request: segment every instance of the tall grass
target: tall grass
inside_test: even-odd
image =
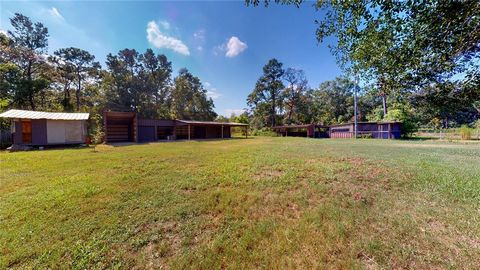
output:
[[[469,125],[462,125],[459,131],[460,131],[461,139],[464,140],[471,140],[472,138],[473,129],[469,127],[467,126]]]

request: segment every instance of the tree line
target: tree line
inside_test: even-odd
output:
[[[89,112],[96,118],[105,110],[134,111],[143,117],[171,119],[213,120],[218,116],[214,111],[214,101],[206,95],[207,91],[202,84],[201,80],[183,67],[174,78],[172,74],[172,64],[165,55],[155,53],[151,48],[142,53],[132,49],[124,49],[115,54],[108,54],[104,68],[95,60],[95,56],[86,50],[72,47],[59,49],[48,55],[48,28],[40,22],[33,22],[29,17],[16,13],[10,20],[13,29],[6,34],[0,33],[0,111],[10,108],[52,111],[79,112]]]
[[[456,127],[460,125],[479,125],[480,107],[480,1],[371,1],[317,1],[311,6],[325,14],[315,22],[318,26],[316,33],[317,39],[321,43],[326,37],[333,37],[338,41],[331,49],[348,78],[359,77],[362,87],[359,100],[360,118],[364,120],[374,120],[391,119],[406,121],[408,126],[428,126],[436,128]],[[312,105],[311,116],[305,115],[312,121],[324,119],[327,123],[335,119],[345,121],[351,116],[351,83],[340,83],[341,79],[330,82],[326,82],[312,92],[310,99],[324,95],[326,99],[320,99]],[[253,115],[260,116],[264,110],[270,112],[270,120],[265,119],[261,125],[268,126],[275,122],[272,115],[285,118],[284,108],[272,103],[274,98],[278,103],[276,92],[269,108],[256,102],[264,97],[256,94],[265,82],[270,81],[269,92],[273,90],[278,83],[266,78],[274,73],[263,71],[270,74],[265,78],[262,77],[252,93],[251,105]],[[308,4],[301,0],[275,0],[276,3],[300,6]],[[267,0],[247,0],[245,4],[256,6],[263,2],[267,7],[271,1]],[[328,99],[334,99],[337,104],[329,109]],[[328,96],[323,94],[327,88],[329,92]],[[333,92],[339,93],[337,98]],[[341,111],[334,110],[342,107]],[[336,102],[347,102],[342,104]]]

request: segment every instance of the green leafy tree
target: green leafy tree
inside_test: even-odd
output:
[[[287,68],[284,73],[283,78],[286,82],[286,86],[282,93],[283,102],[285,114],[284,117],[284,124],[297,124],[306,123],[311,121],[311,114],[310,109],[311,105],[311,98],[309,89],[308,85],[308,81],[303,70],[291,68]]]
[[[318,89],[313,89],[313,102],[314,118],[315,122],[319,122],[325,124],[335,124],[350,121],[354,114],[353,107],[353,92],[352,94],[354,83],[345,78],[339,77],[335,79],[336,80],[323,82]]]
[[[28,17],[18,13],[15,13],[14,17],[9,20],[14,30],[8,32],[8,37],[11,41],[9,44],[10,49],[6,52],[9,61],[17,65],[21,72],[14,90],[14,98],[13,102],[19,107],[23,107],[28,103],[33,111],[36,109],[35,96],[41,92],[46,90],[50,83],[49,79],[45,74],[45,57],[42,56],[47,52],[48,42],[48,30],[41,22],[33,23]]]
[[[175,119],[198,120],[205,120],[209,121],[214,120],[218,115],[213,111],[214,106],[212,98],[207,98],[206,94],[206,90],[203,86],[199,78],[194,76],[186,69],[181,69],[178,76],[174,80],[174,86],[171,95],[171,117]]]
[[[276,124],[276,120],[279,109],[282,109],[282,100],[281,96],[283,87],[282,77],[284,73],[283,64],[276,59],[271,59],[263,68],[263,75],[258,79],[254,89],[247,99],[247,103],[254,112],[254,117],[256,117],[261,127],[268,126],[274,127]]]
[[[80,112],[82,91],[83,83],[89,75],[100,68],[100,64],[98,62],[94,62],[95,57],[87,51],[78,48],[70,47],[68,48],[63,48],[55,51],[52,59],[57,65],[62,78],[65,79],[64,86],[64,109],[69,109],[70,101],[70,84],[75,83],[76,85],[75,96],[76,106],[76,110]]]

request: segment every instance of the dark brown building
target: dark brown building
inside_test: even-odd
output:
[[[204,121],[178,120],[146,119],[140,118],[133,112],[104,112],[105,141],[108,143],[121,142],[151,142],[163,140],[178,140],[227,138],[231,138],[231,127],[243,127],[248,132],[248,125],[240,123],[227,123]]]

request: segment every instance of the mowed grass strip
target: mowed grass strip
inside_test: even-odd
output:
[[[17,153],[0,153],[0,268],[167,268],[171,269],[268,268],[477,268],[480,264],[480,222],[478,209],[480,205],[480,146],[451,143],[368,140],[340,140],[293,138],[255,138],[217,141],[158,143],[117,147],[101,146],[96,154],[90,149],[53,150]]]

